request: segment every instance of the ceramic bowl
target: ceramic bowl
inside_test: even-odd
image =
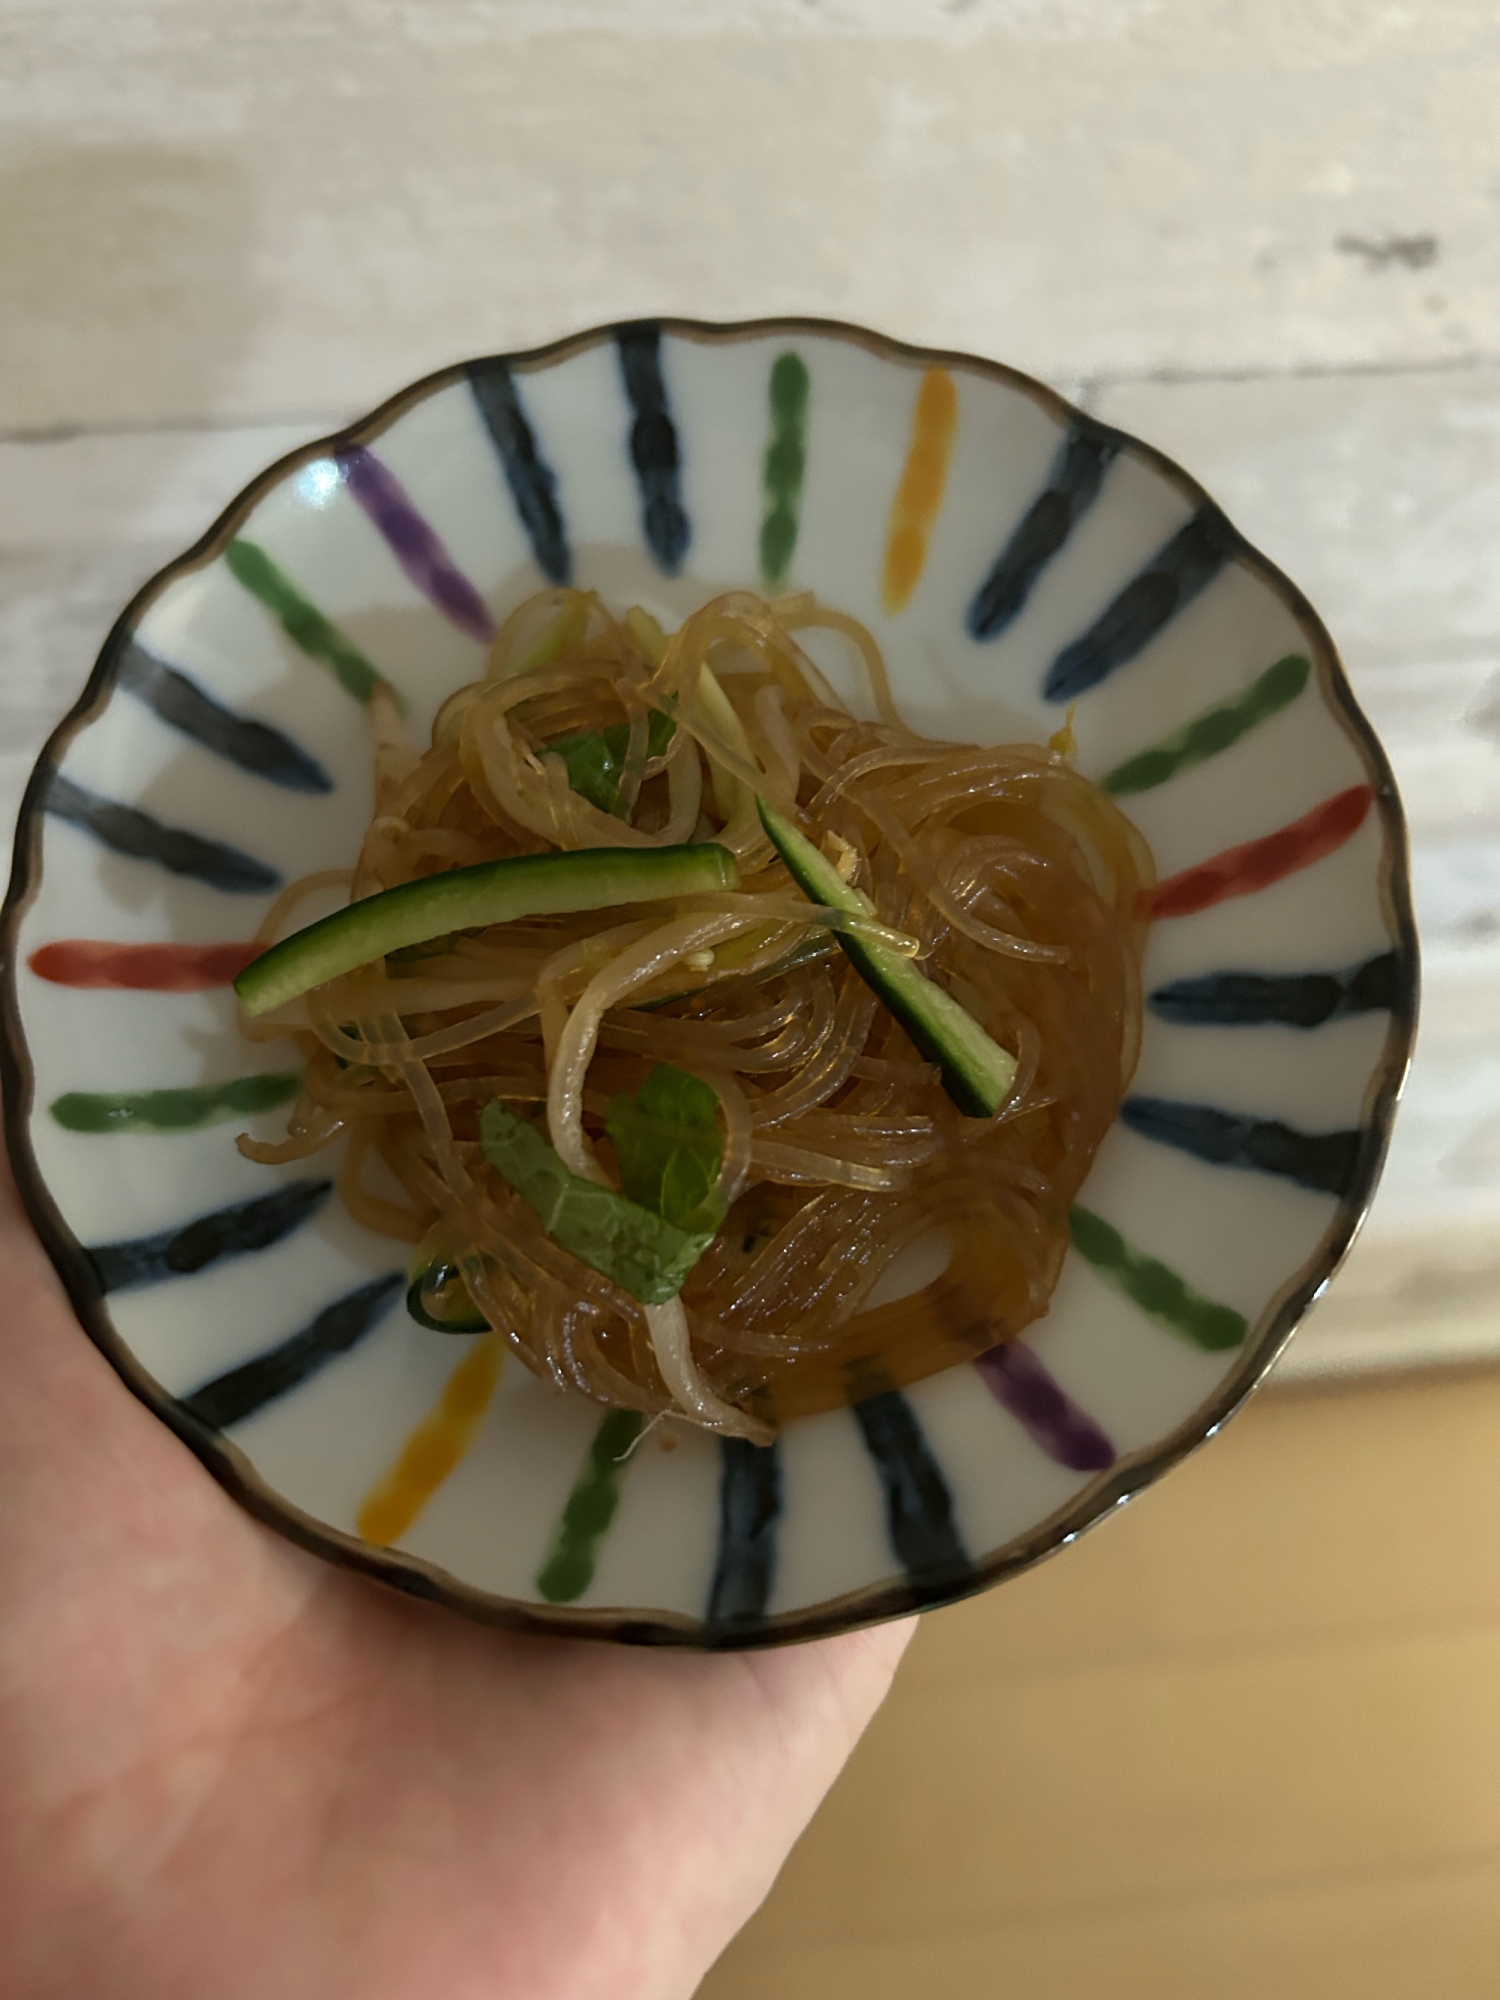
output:
[[[24,801],[6,923],[5,1078],[10,1148],[23,1195],[88,1330],[130,1386],[258,1517],[314,1551],[476,1616],[528,1630],[708,1647],[807,1637],[965,1595],[1056,1550],[1210,1436],[1263,1374],[1344,1253],[1372,1194],[1413,1035],[1416,965],[1403,826],[1388,767],[1312,608],[1178,467],[1012,370],[822,322],[636,323],[446,370],[268,470],[122,614],[78,704],[48,745]],[[674,620],[723,587],[809,588],[874,628],[906,716],[922,731],[970,740],[1046,739],[1072,712],[1079,764],[1136,820],[1158,862],[1141,1063],[1073,1214],[1072,1247],[1049,1313],[1021,1339],[910,1387],[792,1423],[769,1449],[687,1433],[624,1453],[629,1424],[407,1317],[401,1247],[356,1227],[332,1193],[328,1156],[273,1170],[239,1157],[236,1130],[272,1137],[297,1080],[293,1046],[244,1042],[227,985],[282,881],[353,859],[371,808],[369,752],[360,704],[378,672],[405,694],[419,730],[449,690],[480,673],[494,623],[527,593],[569,579]]]

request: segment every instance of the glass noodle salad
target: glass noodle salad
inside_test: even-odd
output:
[[[455,1334],[491,1330],[544,1378],[601,1402],[765,1442],[786,1419],[916,1380],[1013,1337],[1045,1310],[1067,1249],[1069,1209],[1135,1065],[1140,1029],[1139,962],[1152,857],[1112,802],[1071,767],[1066,729],[1051,745],[981,746],[919,737],[900,718],[874,637],[807,593],[770,602],[741,591],[708,602],[669,636],[639,607],[617,616],[592,592],[553,589],[522,603],[495,640],[487,673],[441,705],[427,750],[412,747],[388,687],[372,696],[376,806],[355,869],[307,875],[268,912],[259,955],[236,981],[246,1034],[297,1038],[307,1063],[284,1143],[237,1142],[252,1160],[285,1163],[345,1140],[338,1187],[352,1216],[414,1246],[408,1307],[423,1325]],[[878,720],[856,719],[800,641],[815,629],[861,663]],[[943,1231],[947,1265],[919,1290],[872,1306],[871,1293],[902,1251]],[[303,899],[338,890],[348,906],[283,937]]]

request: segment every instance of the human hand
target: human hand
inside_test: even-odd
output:
[[[81,1332],[0,1168],[0,1996],[7,2000],[684,2000],[755,1906],[884,1694],[912,1629],[908,1623],[775,1651],[707,1656],[521,1637],[483,1629],[307,1556],[242,1513],[171,1433],[135,1401]]]

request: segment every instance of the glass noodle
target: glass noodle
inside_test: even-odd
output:
[[[912,1381],[1015,1336],[1046,1309],[1068,1242],[1068,1212],[1137,1060],[1141,1011],[1138,970],[1152,862],[1137,832],[1056,746],[951,744],[918,736],[900,720],[877,643],[861,625],[803,595],[775,602],[735,592],[701,607],[669,639],[643,611],[615,617],[594,593],[554,589],[528,600],[499,631],[485,676],[444,701],[425,752],[411,747],[387,689],[369,703],[375,746],[375,810],[353,873],[320,872],[289,889],[267,917],[266,942],[295,928],[303,895],[347,885],[351,900],[458,866],[528,853],[715,839],[737,857],[740,890],[497,926],[358,969],[245,1029],[297,1038],[307,1062],[284,1142],[239,1141],[249,1157],[280,1163],[344,1141],[339,1185],[348,1210],[371,1230],[443,1250],[491,1327],[543,1378],[597,1400],[764,1440],[786,1418]],[[636,1092],[658,1062],[674,1063],[713,1087],[721,1106],[723,1226],[671,1304],[648,1308],[561,1248],[480,1151],[478,1115],[495,1097],[535,1120],[575,1175],[618,1185],[603,1117],[612,1095]],[[769,846],[755,794],[795,818],[878,910],[864,933],[912,956],[1018,1058],[1012,1095],[993,1118],[967,1118],[836,944],[851,919],[807,903]],[[869,1293],[901,1252],[941,1229],[952,1247],[942,1274],[905,1298],[869,1307]],[[848,647],[870,686],[870,721],[844,707],[797,637],[814,626]],[[550,743],[609,729],[618,773],[613,801],[584,797]]]

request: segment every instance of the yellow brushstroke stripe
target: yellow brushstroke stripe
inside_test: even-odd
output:
[[[897,613],[908,603],[925,566],[931,532],[942,503],[957,429],[958,397],[951,377],[939,368],[925,372],[914,405],[910,443],[902,475],[892,503],[883,575],[882,602],[887,614]]]
[[[397,1461],[367,1494],[357,1517],[357,1531],[367,1543],[385,1547],[400,1539],[461,1460],[472,1443],[498,1383],[504,1358],[499,1336],[491,1332],[476,1343],[455,1368],[435,1406],[410,1434]]]

